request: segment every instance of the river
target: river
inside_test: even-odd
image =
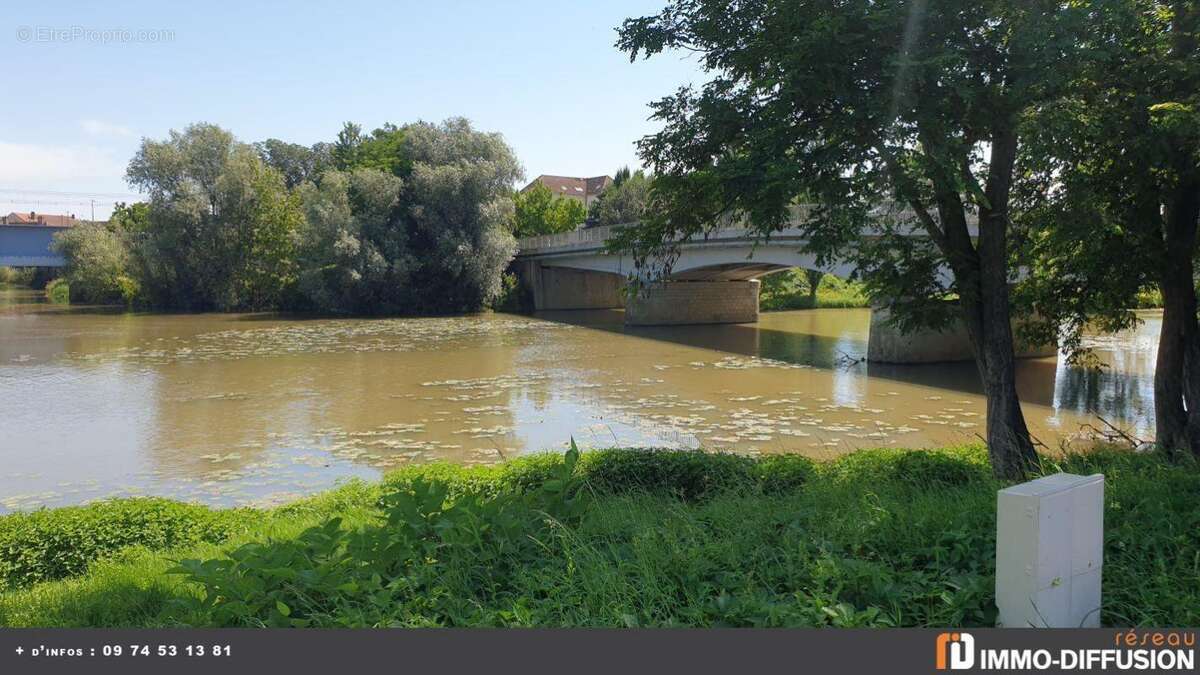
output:
[[[0,512],[85,502],[107,496],[158,495],[219,505],[274,504],[318,491],[350,477],[374,478],[390,468],[440,459],[472,465],[564,446],[572,436],[583,446],[650,446],[726,448],[748,453],[794,452],[825,458],[866,446],[924,447],[978,441],[986,410],[973,364],[890,366],[864,363],[870,310],[838,309],[767,313],[757,325],[625,328],[619,311],[392,319],[295,319],[276,315],[140,314],[47,305],[32,290],[0,290]],[[1019,365],[1019,390],[1032,434],[1050,447],[1078,439],[1097,414],[1143,438],[1152,436],[1152,376],[1160,314],[1144,311],[1142,326],[1128,333],[1087,338],[1107,367],[1099,372],[1070,368],[1059,358],[1024,360]]]

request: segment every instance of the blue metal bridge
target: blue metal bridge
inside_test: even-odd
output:
[[[51,247],[54,234],[70,229],[69,227],[41,225],[0,225],[0,267],[62,267],[65,263],[63,257]]]

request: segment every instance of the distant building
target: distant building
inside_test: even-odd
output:
[[[68,215],[50,214],[40,214],[32,211],[27,213],[12,212],[5,216],[0,216],[0,225],[37,225],[59,227],[69,227],[77,225],[80,221],[72,214]]]
[[[546,186],[555,196],[574,199],[581,202],[587,209],[603,191],[612,185],[613,179],[608,175],[586,178],[547,175],[540,175],[521,190],[522,194],[540,183]]]

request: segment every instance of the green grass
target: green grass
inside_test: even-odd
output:
[[[837,308],[859,308],[869,306],[869,299],[864,293],[860,284],[842,279],[826,274],[820,280],[815,298],[810,293],[809,282],[803,269],[792,269],[766,276],[762,280],[760,295],[760,309],[764,311],[780,311],[806,309]]]
[[[968,447],[929,451],[870,450],[818,464],[793,456],[755,458],[688,452],[602,451],[586,453],[573,468],[559,456],[539,455],[496,466],[465,468],[442,464],[404,469],[375,484],[353,483],[296,504],[260,512],[212,512],[197,519],[221,524],[221,533],[181,544],[153,537],[110,548],[92,546],[88,565],[58,572],[68,577],[0,591],[0,626],[135,626],[291,625],[306,626],[912,626],[991,625],[996,489],[983,449]],[[1105,625],[1187,626],[1200,624],[1200,468],[1168,464],[1156,456],[1107,450],[1056,460],[1048,470],[1106,474]],[[0,517],[0,533],[17,520],[31,516]],[[50,524],[62,510],[35,515]],[[21,540],[12,540],[0,557],[10,556]],[[113,501],[81,509],[113,509]]]

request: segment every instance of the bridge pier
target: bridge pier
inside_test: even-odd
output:
[[[624,321],[628,325],[674,325],[697,324],[748,323],[758,322],[759,308],[758,299],[760,282],[756,280],[742,281],[670,281],[651,284],[628,299]]]
[[[872,362],[902,364],[914,364],[965,361],[973,360],[973,353],[965,326],[957,319],[941,331],[926,328],[904,333],[889,323],[890,312],[882,307],[872,305],[867,354],[867,361]],[[1035,358],[1057,355],[1057,345],[1024,345],[1017,336],[1020,321],[1013,319],[1016,358]]]
[[[622,308],[624,304],[624,280],[620,275],[561,267],[543,266],[535,260],[519,262],[518,275],[532,297],[535,311]]]

